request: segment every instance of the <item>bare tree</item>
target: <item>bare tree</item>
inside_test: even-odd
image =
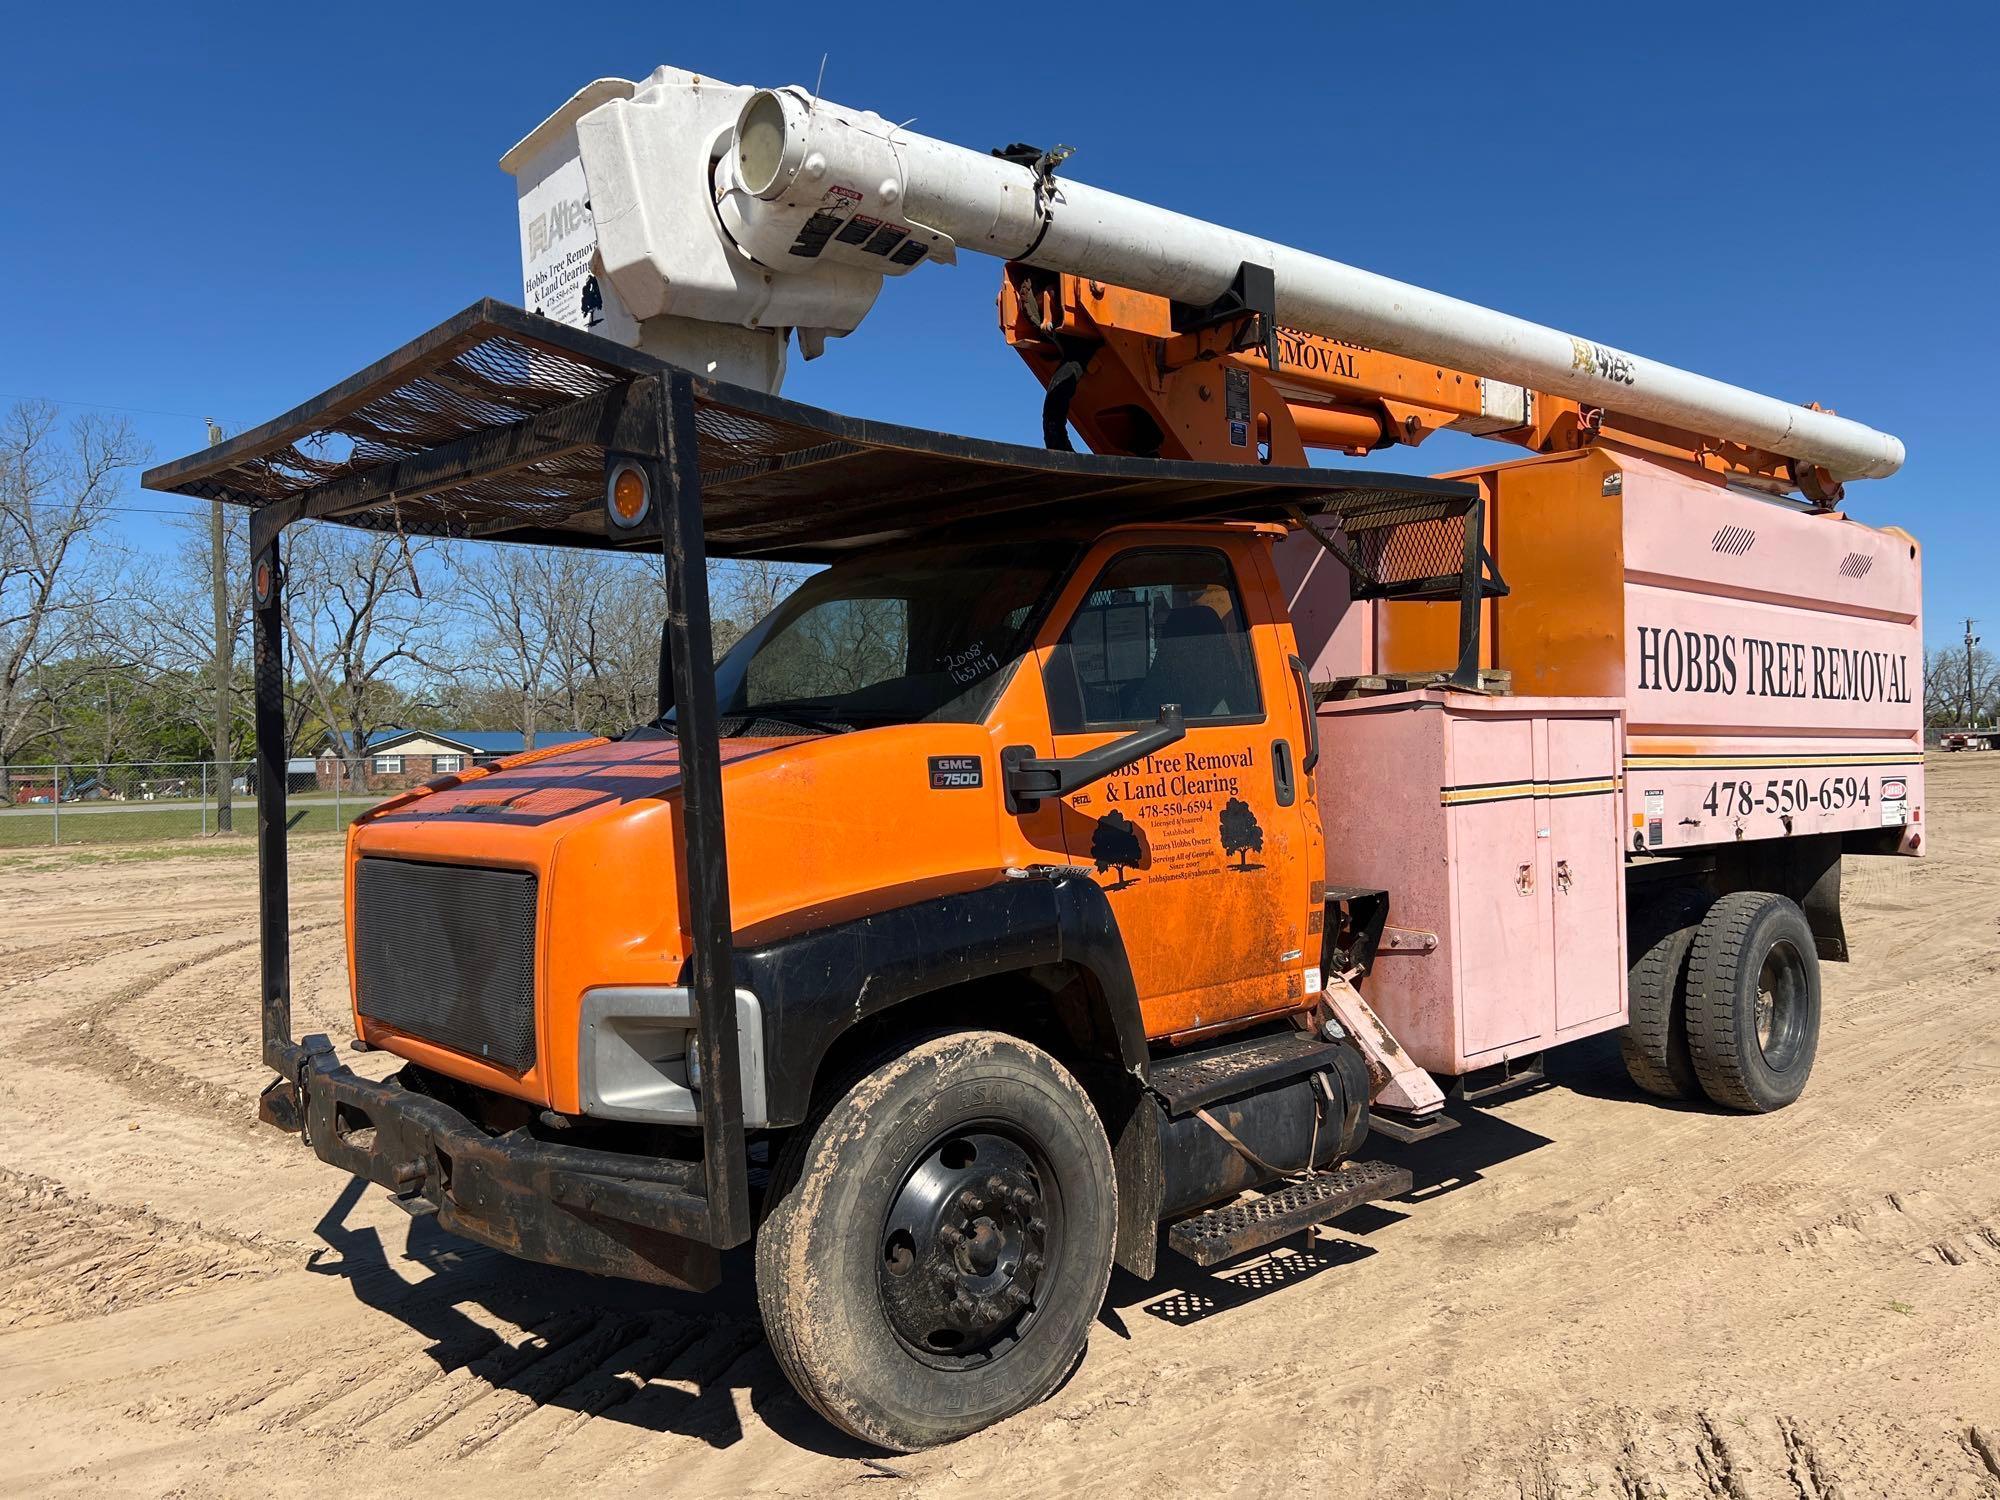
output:
[[[85,416],[60,429],[58,409],[50,402],[28,401],[14,405],[0,420],[0,802],[10,798],[7,768],[24,745],[60,727],[60,695],[80,690],[90,674],[68,671],[51,683],[49,669],[60,659],[92,644],[110,588],[90,569],[88,540],[104,519],[125,471],[143,462],[148,451],[123,419]]]
[[[427,543],[391,532],[362,531],[314,523],[295,532],[288,560],[284,612],[302,706],[323,722],[336,754],[346,761],[361,756],[395,698],[391,676],[400,666],[436,667],[446,608],[444,601],[425,601],[418,567],[431,555]]]
[[[552,712],[569,729],[582,729],[582,699],[591,671],[589,644],[602,595],[616,583],[616,572],[632,570],[634,561],[570,550],[498,545],[469,560],[458,570],[465,610],[479,634],[475,674],[504,689],[526,748],[532,749],[541,720]]]
[[[233,829],[232,782],[235,656],[244,614],[248,609],[247,572],[247,526],[243,528],[244,540],[241,549],[231,547],[231,520],[221,499],[210,501],[207,565],[210,612],[208,678],[211,706],[210,720],[211,754],[216,769],[217,833]],[[211,446],[223,441],[224,431],[212,418],[206,423]],[[246,565],[242,570],[231,566],[232,552],[243,551]]]
[[[1962,646],[1938,648],[1928,653],[1925,666],[1924,697],[1925,723],[1933,725],[1975,725],[1993,722],[2000,713],[2000,663],[1983,647],[1975,645],[1968,649]]]
[[[562,695],[570,727],[612,732],[652,720],[658,712],[658,651],[666,604],[665,583],[656,557],[600,557],[597,581],[572,619],[573,648],[563,656]],[[714,646],[718,657],[774,609],[814,569],[794,564],[750,560],[713,563],[710,578]]]
[[[719,655],[773,611],[815,568],[765,559],[740,559],[716,563],[711,570],[711,591],[715,646]]]
[[[658,711],[658,648],[666,606],[665,584],[657,559],[607,559],[620,565],[607,572],[576,619],[562,687],[571,726],[611,733],[654,720]]]
[[[249,606],[247,512],[226,506],[222,517],[222,565],[216,566],[214,515],[192,515],[170,523],[181,536],[170,560],[135,574],[128,585],[136,606],[120,635],[130,656],[149,665],[157,688],[154,701],[208,741],[217,766],[218,828],[230,827],[230,778],[228,769],[250,711],[248,682],[238,671]]]

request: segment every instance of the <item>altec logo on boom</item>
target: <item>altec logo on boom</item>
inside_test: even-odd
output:
[[[1908,704],[1910,676],[1908,654],[1639,625],[1637,630],[1637,690],[1797,699]]]

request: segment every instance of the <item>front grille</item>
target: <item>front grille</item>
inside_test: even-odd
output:
[[[357,864],[354,920],[359,1012],[415,1036],[520,1072],[535,1062],[534,962],[537,877],[531,873],[364,857]]]

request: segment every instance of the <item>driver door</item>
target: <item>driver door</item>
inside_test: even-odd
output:
[[[1310,886],[1319,852],[1309,776],[1302,774],[1301,703],[1289,675],[1289,628],[1268,613],[1263,560],[1247,536],[1101,544],[1078,570],[1084,583],[1042,660],[1054,755],[1067,758],[1156,722],[1163,705],[1179,704],[1187,727],[1184,739],[1062,799],[1063,833],[1070,861],[1093,868],[1119,923],[1149,1036],[1181,1036],[1305,1004],[1306,931]]]

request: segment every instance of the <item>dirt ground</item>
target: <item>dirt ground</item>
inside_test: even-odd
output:
[[[106,860],[61,852],[0,856],[0,1492],[41,1494],[371,1494],[424,1482],[496,1499],[592,1492],[945,1494],[1330,1493],[1395,1497],[2000,1496],[2000,754],[1933,757],[1927,861],[1849,861],[1847,909],[1856,962],[1830,967],[1819,1064],[1805,1099],[1777,1115],[1753,1119],[1647,1101],[1626,1083],[1613,1044],[1581,1043],[1556,1059],[1551,1087],[1464,1114],[1464,1129],[1425,1148],[1382,1148],[1416,1173],[1409,1198],[1350,1214],[1315,1243],[1205,1274],[1169,1255],[1151,1284],[1118,1274],[1084,1363],[1048,1403],[953,1448],[885,1461],[848,1443],[793,1398],[762,1343],[741,1255],[718,1295],[698,1298],[526,1266],[446,1236],[256,1123],[254,871],[244,856]],[[347,1034],[335,843],[306,840],[294,862],[298,1018],[303,1029]]]

